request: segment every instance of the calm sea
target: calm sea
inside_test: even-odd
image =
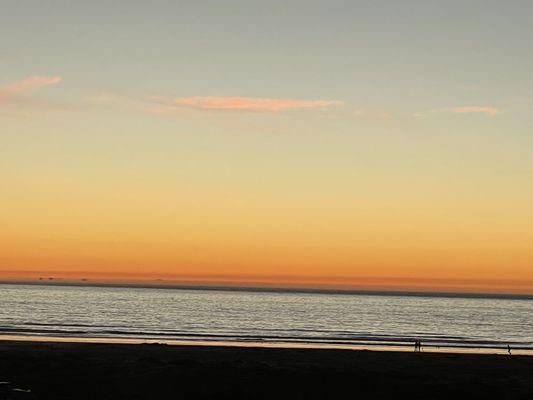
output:
[[[301,343],[409,345],[418,338],[426,345],[482,347],[501,347],[509,344],[515,348],[533,348],[533,299],[514,299],[337,294],[166,289],[62,286],[14,285],[0,284],[0,334],[86,337],[246,341]]]

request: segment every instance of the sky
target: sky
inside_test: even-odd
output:
[[[188,282],[192,283],[413,290],[437,290],[533,293],[533,26],[531,1],[359,1],[100,1],[4,1],[0,14],[0,279],[47,279]]]

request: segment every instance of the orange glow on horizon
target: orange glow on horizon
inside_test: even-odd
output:
[[[9,282],[88,284],[124,284],[156,286],[198,286],[243,287],[334,290],[391,291],[442,292],[513,294],[533,295],[533,281],[498,279],[454,279],[390,277],[342,277],[281,275],[277,276],[245,275],[181,275],[158,274],[89,272],[53,271],[0,271],[0,281]]]

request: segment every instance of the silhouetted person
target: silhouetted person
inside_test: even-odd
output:
[[[508,354],[511,355],[511,349],[510,345],[507,346]]]

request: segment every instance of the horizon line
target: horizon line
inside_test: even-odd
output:
[[[75,287],[125,288],[176,290],[201,290],[269,293],[333,294],[344,295],[360,295],[393,296],[430,297],[465,298],[503,299],[516,300],[533,300],[533,293],[482,292],[473,292],[450,290],[406,290],[384,289],[331,288],[278,286],[253,285],[249,286],[244,285],[196,284],[189,284],[183,283],[179,284],[151,283],[146,281],[130,282],[109,282],[82,280],[65,280],[57,279],[35,280],[10,280],[0,279],[0,285],[60,286]]]

